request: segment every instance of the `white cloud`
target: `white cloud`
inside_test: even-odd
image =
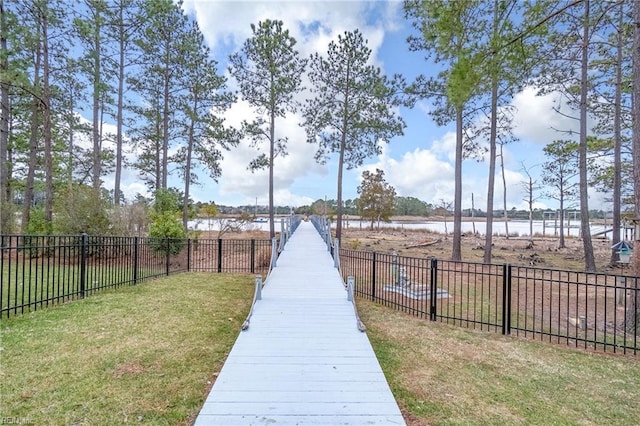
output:
[[[381,154],[375,163],[364,166],[359,169],[360,174],[365,170],[374,171],[379,168],[384,171],[386,181],[395,188],[399,196],[412,196],[430,202],[437,202],[441,199],[449,201],[453,199],[454,173],[452,166],[448,163],[438,159],[431,150],[417,148],[412,151],[404,153],[398,161],[391,157],[388,148],[385,143]]]
[[[274,193],[275,203],[279,205],[291,204],[291,200],[295,199],[296,195],[285,192],[296,180],[303,177],[316,175],[321,176],[326,175],[326,168],[317,164],[314,159],[315,146],[306,142],[305,130],[298,125],[302,118],[295,114],[290,114],[285,118],[276,120],[276,137],[288,137],[287,151],[289,155],[277,157],[274,161]],[[224,158],[221,163],[222,175],[219,181],[219,189],[222,197],[235,195],[253,199],[258,196],[259,202],[266,204],[268,200],[268,169],[252,172],[247,168],[251,160],[255,158],[262,152],[268,152],[268,142],[264,141],[259,147],[252,147],[249,140],[245,140],[239,146],[224,154]],[[256,115],[247,102],[237,102],[225,115],[228,124],[239,127],[243,119],[249,119]],[[306,198],[298,196],[297,205]]]
[[[398,159],[392,158],[390,149],[386,144],[382,146],[382,153],[375,162],[362,167],[357,171],[361,174],[365,170],[373,171],[377,168],[384,171],[386,181],[395,188],[398,196],[411,196],[439,206],[443,201],[453,202],[455,185],[453,158],[442,158],[439,154],[447,151],[446,147],[451,144],[452,137],[450,132],[431,145],[437,149],[427,149],[417,148],[404,154]],[[463,197],[462,204],[463,208],[469,208],[473,205],[471,199],[473,194],[475,208],[485,210],[488,180],[487,175],[487,164],[466,160],[463,164],[463,175],[462,186]],[[524,201],[526,195],[522,187],[525,176],[520,172],[505,168],[505,175],[507,194],[507,209],[514,207],[521,209],[529,208]],[[503,197],[504,189],[501,172],[498,166],[496,171],[494,191],[494,209],[503,209]],[[546,206],[540,202],[536,206],[541,207]]]
[[[183,7],[186,11],[194,14],[205,37],[214,54],[222,61],[230,53],[239,49],[247,38],[252,35],[250,25],[269,19],[279,19],[298,42],[297,47],[303,59],[316,52],[324,56],[330,42],[346,31],[360,30],[368,42],[368,46],[372,51],[370,62],[382,67],[378,54],[384,40],[385,32],[399,28],[401,6],[400,2],[324,1],[296,1],[274,2],[248,1],[208,1],[186,0]],[[276,129],[278,136],[289,138],[288,149],[289,155],[274,160],[274,196],[276,204],[305,204],[312,200],[306,195],[295,194],[290,190],[297,182],[314,178],[326,180],[329,166],[319,166],[314,159],[316,147],[306,142],[306,134],[299,125],[302,121],[300,114],[289,114],[286,119],[277,120]],[[221,198],[246,199],[266,203],[268,194],[268,170],[263,170],[253,173],[247,170],[248,163],[261,152],[267,152],[266,142],[258,149],[252,147],[246,142],[229,152],[225,152],[218,189]],[[242,120],[251,120],[256,113],[245,101],[238,101],[225,115],[228,124],[239,128]],[[303,85],[310,86],[307,77],[303,75]],[[236,84],[231,78],[228,85],[233,88]],[[301,101],[305,94],[301,93],[297,99]]]
[[[564,132],[570,131],[575,132],[579,131],[577,121],[556,112],[554,108],[558,109],[568,116],[576,115],[558,93],[554,93],[538,96],[536,87],[528,87],[514,97],[512,104],[517,109],[514,115],[514,136],[537,143],[546,145],[554,140],[568,137]]]
[[[441,159],[445,159],[451,163],[455,163],[456,137],[455,132],[449,131],[443,135],[438,139],[432,142],[431,146],[431,150],[437,157]]]
[[[252,35],[250,24],[256,24],[267,19],[278,19],[283,21],[285,27],[298,42],[300,53],[305,57],[312,53],[325,51],[330,41],[337,39],[337,35],[347,31],[359,29],[369,41],[369,46],[375,54],[382,43],[385,30],[394,30],[398,29],[400,2],[390,2],[386,4],[374,2],[346,1],[216,1],[186,0],[183,7],[189,13],[194,13],[207,42],[215,53],[219,53],[227,48],[238,49],[246,39]],[[373,16],[378,19],[372,24],[366,20]]]

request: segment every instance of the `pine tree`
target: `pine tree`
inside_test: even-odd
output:
[[[226,90],[226,78],[217,74],[217,63],[209,59],[210,53],[204,42],[204,38],[196,23],[192,22],[185,38],[185,68],[184,77],[185,96],[181,98],[185,120],[182,125],[186,143],[173,158],[180,168],[184,181],[184,193],[182,211],[183,225],[186,231],[189,211],[190,184],[199,182],[193,171],[198,163],[204,166],[212,179],[216,180],[221,175],[220,162],[222,158],[222,151],[238,143],[237,132],[225,127],[220,115],[235,101],[235,96]]]
[[[333,41],[329,44],[327,56],[323,57],[316,53],[311,57],[309,77],[313,85],[311,90],[314,97],[306,102],[303,113],[308,143],[319,144],[315,159],[323,164],[330,154],[338,153],[337,211],[336,238],[341,238],[342,220],[342,181],[344,168],[350,169],[360,166],[366,158],[381,153],[380,141],[388,142],[395,136],[402,135],[405,125],[395,108],[403,102],[401,95],[405,83],[396,75],[392,80],[383,75],[381,70],[369,64],[371,51],[361,33],[356,30],[338,36],[338,42]]]
[[[132,87],[143,100],[143,104],[139,104],[133,108],[140,120],[135,131],[138,146],[147,151],[137,159],[136,167],[154,189],[167,189],[169,154],[169,149],[180,136],[176,124],[183,118],[178,116],[181,111],[179,107],[180,97],[184,95],[182,72],[184,65],[184,44],[188,21],[181,8],[181,2],[175,3],[170,0],[159,0],[145,3],[143,13],[147,18],[137,44],[141,52],[141,63],[136,77],[131,79]]]
[[[122,198],[121,187],[122,171],[124,164],[123,158],[124,138],[125,86],[127,78],[127,71],[133,64],[133,58],[137,52],[136,41],[140,35],[140,29],[143,18],[142,8],[137,0],[118,0],[113,3],[113,8],[108,10],[108,29],[116,45],[117,59],[115,60],[116,74],[115,78],[117,86],[115,119],[116,123],[116,148],[114,190],[114,202],[117,206]]]
[[[579,128],[578,135],[579,198],[581,219],[581,233],[586,271],[594,272],[596,267],[590,228],[588,201],[589,175],[589,141],[591,137],[588,125],[589,113],[594,110],[593,95],[598,88],[594,73],[596,48],[602,39],[602,35],[610,21],[604,18],[615,12],[618,3],[610,2],[593,2],[589,0],[584,0],[566,5],[555,2],[542,3],[541,9],[549,25],[549,31],[542,38],[545,42],[543,52],[545,57],[541,62],[541,71],[537,80],[542,93],[558,92],[565,98],[572,111],[567,112],[557,109],[558,113],[577,120]],[[573,135],[572,130],[558,129]],[[577,113],[577,117],[572,117],[572,113]]]
[[[292,97],[302,90],[301,78],[307,62],[300,58],[295,46],[296,41],[283,26],[283,21],[266,20],[250,26],[254,35],[245,41],[240,52],[231,55],[229,68],[230,72],[239,83],[242,98],[256,110],[257,116],[252,122],[244,121],[244,132],[251,138],[254,147],[267,140],[269,147],[268,155],[264,153],[250,163],[250,170],[269,168],[269,213],[271,238],[275,238],[274,213],[274,190],[273,186],[274,170],[274,161],[276,157],[286,155],[287,138],[276,138],[276,118],[286,117],[287,112],[296,112],[296,105]]]
[[[105,32],[107,4],[104,0],[84,0],[84,7],[77,9],[77,15],[73,21],[77,36],[83,47],[84,56],[78,62],[84,72],[91,88],[92,120],[91,138],[93,143],[91,163],[91,182],[95,191],[100,191],[102,172],[102,134],[101,130],[104,99],[110,90],[106,76],[110,74],[107,70],[107,65],[105,47]]]
[[[635,191],[634,204],[635,241],[633,266],[635,278],[633,286],[635,290],[627,305],[626,327],[628,331],[635,332],[636,337],[640,327],[640,102],[636,101],[640,99],[640,2],[635,1],[633,11],[633,41],[632,62],[633,66],[632,83],[633,99],[634,99],[632,115],[633,119],[633,146],[632,151],[634,168],[633,173]]]
[[[622,1],[604,17],[604,27],[596,39],[595,50],[596,59],[592,61],[594,70],[590,72],[594,81],[594,89],[590,95],[591,113],[595,116],[597,123],[593,130],[599,137],[606,139],[605,149],[598,162],[591,163],[591,184],[601,192],[608,195],[612,205],[612,246],[620,241],[621,233],[621,214],[625,204],[631,207],[633,195],[631,172],[632,168],[630,159],[631,149],[629,144],[631,139],[631,94],[627,88],[631,79],[631,63],[632,25],[625,17],[631,15],[632,3]],[[618,251],[611,249],[611,265],[618,261]]]
[[[442,71],[434,78],[419,77],[413,85],[412,92],[417,95],[434,99],[436,104],[431,114],[440,126],[455,121],[456,129],[454,208],[454,225],[452,255],[452,260],[461,260],[462,184],[462,163],[464,153],[475,149],[472,145],[465,146],[464,131],[472,117],[464,113],[478,94],[483,76],[479,73],[483,58],[479,44],[485,31],[486,25],[478,8],[481,2],[476,0],[466,0],[454,1],[436,0],[425,2],[417,0],[405,1],[404,11],[407,17],[412,20],[413,25],[420,33],[420,37],[409,37],[410,50],[423,51],[437,63],[447,63],[446,69]]]

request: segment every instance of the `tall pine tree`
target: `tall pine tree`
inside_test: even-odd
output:
[[[380,142],[387,142],[395,136],[403,134],[404,122],[395,108],[402,103],[403,80],[396,76],[389,80],[380,69],[369,64],[371,51],[359,30],[338,35],[338,40],[330,42],[326,57],[315,54],[311,57],[309,77],[313,85],[311,90],[314,97],[306,102],[303,114],[305,119],[304,123],[307,133],[307,141],[318,145],[316,160],[324,163],[331,154],[338,154],[337,211],[336,238],[341,238],[343,201],[342,194],[343,168],[351,169],[360,166],[366,158],[381,153]]]
[[[268,154],[262,154],[251,162],[250,167],[253,171],[267,167],[269,171],[269,217],[271,238],[275,238],[274,213],[274,161],[277,155],[286,155],[287,138],[276,138],[276,118],[285,117],[288,112],[295,112],[297,108],[293,98],[295,94],[302,90],[301,78],[307,62],[300,58],[295,46],[297,42],[284,27],[282,21],[267,20],[251,26],[253,35],[245,41],[240,52],[231,55],[229,68],[230,72],[239,83],[241,96],[255,109],[257,115],[253,121],[244,123],[244,130],[255,146],[260,145],[262,141],[267,141],[269,145]]]
[[[405,14],[419,32],[418,36],[409,38],[410,49],[414,51],[423,51],[437,63],[446,63],[446,68],[435,77],[420,76],[413,85],[412,92],[418,96],[434,99],[436,108],[430,112],[440,126],[454,121],[456,128],[454,209],[454,225],[452,255],[452,260],[461,260],[462,184],[462,165],[464,153],[474,148],[468,144],[465,148],[465,136],[464,131],[472,117],[466,114],[467,109],[480,90],[480,83],[483,77],[480,72],[483,57],[480,53],[480,42],[486,30],[486,24],[479,9],[480,0],[468,0],[452,1],[438,0],[428,1],[410,0],[405,2]]]

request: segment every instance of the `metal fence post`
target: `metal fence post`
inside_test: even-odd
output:
[[[169,275],[169,271],[170,255],[169,238],[167,237],[165,238],[166,242],[166,266],[165,264],[166,271],[165,271],[167,276]]]
[[[335,268],[339,268],[339,240],[337,237],[334,242],[333,259],[334,257],[334,266]]]
[[[372,291],[371,295],[372,299],[375,299],[376,287],[376,252],[373,252],[372,257]]]
[[[437,310],[437,281],[438,269],[437,258],[432,257],[430,263],[430,292],[429,305],[430,303],[429,317],[431,321],[436,321]]]
[[[282,219],[280,220],[281,230],[281,240],[283,240],[286,244],[285,230],[285,226],[284,219]]]
[[[256,300],[261,300],[262,298],[261,294],[262,284],[262,277],[261,275],[257,275],[255,278],[256,290]]]
[[[508,279],[507,286],[507,319],[506,323],[507,325],[506,330],[506,334],[509,335],[511,334],[512,309],[512,265],[508,263],[507,268],[507,275]]]
[[[81,249],[80,280],[80,297],[83,298],[85,297],[86,280],[86,267],[87,255],[88,241],[88,237],[86,233],[81,233]]]
[[[138,279],[138,265],[139,261],[138,256],[138,246],[139,242],[138,240],[139,236],[135,236],[137,237],[134,237],[134,243],[133,262],[134,260],[133,269],[133,283],[137,285]]]
[[[189,237],[187,240],[187,272],[190,272],[190,268],[191,248],[191,240]]]
[[[251,239],[250,259],[250,271],[252,274],[255,273],[255,239]]]
[[[217,272],[220,273],[222,272],[222,239],[219,238],[218,241],[218,257]]]
[[[277,265],[277,259],[278,255],[277,250],[277,240],[274,236],[272,239],[271,252],[271,261],[272,259],[271,267],[272,269],[276,267]]]
[[[354,276],[348,276],[347,281],[347,300],[349,301],[353,301],[354,295],[354,288],[355,280]]]
[[[511,312],[510,313],[511,276],[511,264],[503,264],[503,268],[502,275],[503,273],[502,293],[502,334],[506,335],[510,334]]]
[[[325,216],[324,225],[324,229],[325,241],[327,245],[327,249],[330,253],[332,251],[331,240],[331,228],[329,220]]]

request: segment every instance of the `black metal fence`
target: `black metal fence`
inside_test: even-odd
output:
[[[271,255],[271,240],[175,239],[136,237],[107,237],[83,235],[64,236],[36,236],[0,235],[0,319],[74,299],[82,298],[102,289],[135,284],[147,279],[188,271],[225,272],[267,274]]]
[[[343,278],[355,276],[355,294],[421,317],[465,327],[570,345],[592,350],[629,353],[637,356],[640,351],[640,278],[627,276],[565,271],[508,265],[484,264],[404,257],[390,254],[340,249],[340,261]]]

